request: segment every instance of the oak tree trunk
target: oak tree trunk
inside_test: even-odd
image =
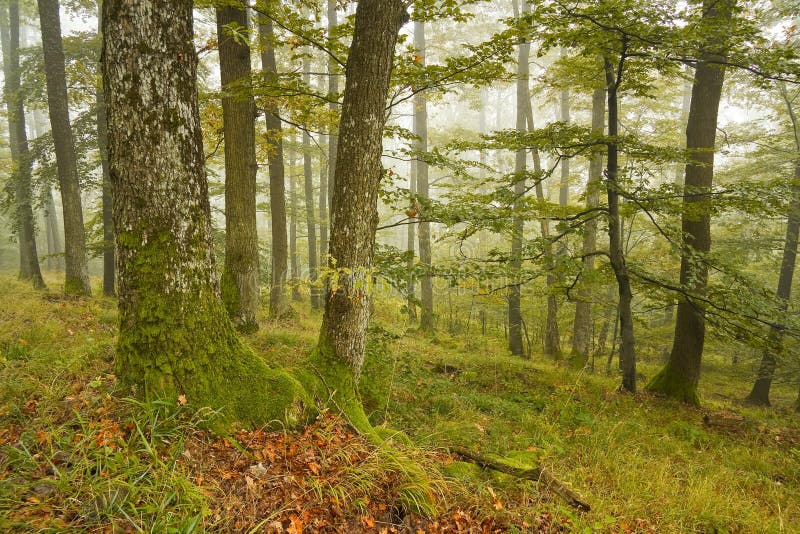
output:
[[[38,0],[47,90],[49,112],[58,170],[58,177],[62,200],[65,241],[65,293],[91,295],[82,207],[81,194],[74,143],[69,114],[65,68],[65,59],[63,50],[58,0]]]

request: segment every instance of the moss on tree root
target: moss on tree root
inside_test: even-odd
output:
[[[697,390],[697,385],[684,377],[681,373],[675,372],[673,368],[668,364],[653,378],[646,388],[649,391],[695,406],[699,406],[700,402]]]

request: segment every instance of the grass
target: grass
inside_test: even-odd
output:
[[[619,377],[572,370],[539,356],[526,360],[510,357],[498,335],[481,336],[475,324],[471,335],[423,337],[410,329],[398,311],[402,303],[388,301],[376,307],[361,390],[372,423],[405,432],[420,450],[437,452],[451,443],[529,464],[539,462],[582,494],[593,507],[590,513],[577,514],[529,482],[471,467],[441,454],[436,457],[449,484],[429,473],[432,488],[401,488],[396,495],[413,499],[415,492],[434,491],[445,509],[460,507],[508,518],[516,524],[537,525],[543,515],[559,519],[569,531],[742,532],[799,532],[800,519],[800,431],[791,404],[796,394],[794,386],[777,384],[772,396],[776,409],[746,407],[737,402],[749,392],[750,363],[734,366],[710,347],[701,384],[701,410],[642,394],[631,396],[617,392]],[[107,298],[69,299],[54,293],[36,293],[10,277],[0,275],[0,295],[7,304],[0,313],[0,478],[0,531],[25,531],[33,522],[43,530],[57,531],[80,517],[86,531],[100,531],[108,527],[144,532],[214,531],[219,523],[208,488],[200,486],[182,461],[188,436],[198,431],[199,417],[185,408],[141,401],[118,384],[111,370],[116,323],[115,303]],[[270,362],[294,366],[311,350],[318,334],[319,315],[297,305],[299,314],[288,322],[266,322],[247,341]],[[377,449],[367,470],[352,473],[352,485],[312,483],[321,496],[343,495],[358,508],[385,467],[400,472],[413,469],[402,459]],[[703,415],[741,422],[730,428],[704,424]],[[660,363],[643,360],[638,368],[647,378],[655,375]]]

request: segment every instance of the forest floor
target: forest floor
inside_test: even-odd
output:
[[[176,406],[144,401],[118,384],[112,370],[117,305],[105,297],[70,299],[56,292],[37,293],[7,275],[0,277],[0,532],[194,532],[800,532],[800,422],[792,407],[797,388],[778,383],[772,396],[774,409],[748,408],[737,401],[747,393],[752,370],[712,355],[706,358],[701,392],[703,408],[690,408],[645,394],[629,395],[617,392],[618,376],[574,371],[538,355],[529,360],[509,357],[499,336],[437,334],[429,338],[409,329],[399,312],[402,303],[387,302],[377,306],[361,388],[372,423],[405,432],[413,444],[376,447],[359,438],[339,417],[326,412],[302,432],[256,430],[219,436],[202,429],[207,413],[188,402]],[[247,342],[271,363],[290,366],[301,361],[315,343],[320,317],[301,304],[293,321],[264,324]],[[593,509],[588,512],[575,511],[535,483],[477,467],[448,452],[455,445],[526,467],[539,463],[583,496]],[[425,491],[434,494],[438,507],[429,517],[407,512]],[[639,371],[651,377],[660,364],[644,361]]]

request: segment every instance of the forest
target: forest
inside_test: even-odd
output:
[[[800,234],[800,2],[791,0],[0,0],[0,520],[1,532],[484,533],[516,532],[699,533],[800,533],[800,290],[793,282]]]

